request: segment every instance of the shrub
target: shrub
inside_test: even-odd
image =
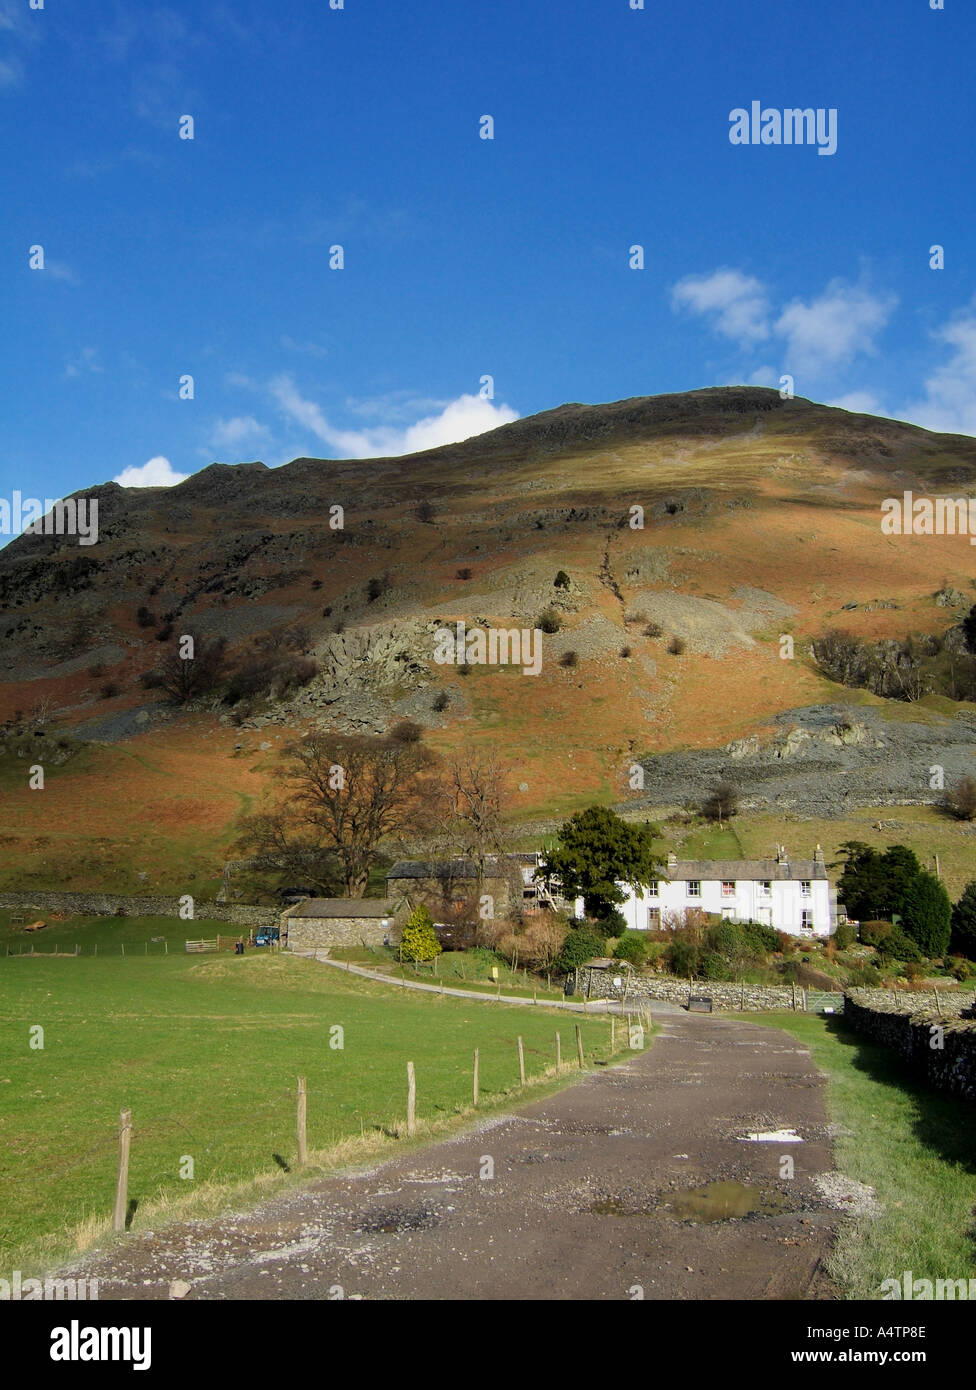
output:
[[[638,968],[644,964],[648,953],[648,943],[642,933],[627,931],[617,939],[614,949],[615,958],[625,961]]]
[[[456,578],[463,581],[471,580],[474,571],[469,567],[461,567],[456,572]]]
[[[854,987],[873,988],[879,987],[882,982],[882,976],[876,966],[870,963],[861,963],[851,969],[849,979],[849,984]]]
[[[378,599],[389,585],[388,578],[385,576],[381,578],[375,576],[370,578],[367,584],[366,589],[367,598],[369,602],[373,602]]]
[[[145,605],[138,607],[137,614],[137,622],[140,628],[148,628],[156,626],[156,617]]]
[[[470,676],[473,670],[473,665],[465,661],[458,664],[457,669],[458,674],[462,676]]]
[[[668,945],[665,956],[665,962],[668,970],[673,974],[686,978],[694,978],[699,971],[700,959],[700,949],[691,941],[678,937]]]
[[[172,621],[165,621],[155,634],[156,640],[160,642],[168,641],[172,635],[174,628]]]
[[[976,779],[967,776],[962,778],[950,789],[946,792],[942,807],[957,819],[971,821],[976,817]]]
[[[837,926],[833,935],[830,939],[834,944],[837,950],[842,951],[848,950],[854,942],[855,938],[855,929],[848,923],[839,923]]]
[[[643,630],[643,636],[650,638],[660,638],[663,634],[663,630],[660,624],[655,621],[652,621],[647,623]]]
[[[904,962],[917,962],[921,960],[921,953],[917,945],[897,926],[893,926],[891,930],[883,940],[879,948],[879,954],[883,957]]]
[[[436,695],[432,703],[432,709],[437,712],[442,712],[447,709],[450,703],[450,698],[447,692],[442,689]]]
[[[860,939],[863,944],[877,948],[881,947],[893,929],[891,923],[886,921],[865,921],[860,924]]]
[[[953,951],[976,960],[976,882],[969,882],[952,910],[951,925],[951,946]]]
[[[722,779],[702,802],[701,811],[706,819],[720,823],[736,814],[738,809],[739,801],[738,791],[734,785],[728,781]]]
[[[918,960],[911,960],[904,966],[904,972],[906,979],[913,983],[921,979],[925,974],[925,968]]]
[[[558,971],[568,973],[577,969],[587,960],[601,955],[605,948],[605,939],[589,924],[585,923],[569,930],[555,964]]]
[[[554,608],[549,607],[540,614],[537,624],[543,633],[551,635],[557,633],[561,627],[561,618]]]
[[[100,689],[100,695],[102,699],[110,699],[119,695],[122,689],[116,681],[109,681],[102,685]]]
[[[399,951],[401,958],[421,962],[433,960],[442,950],[435,931],[431,914],[425,906],[419,905],[409,916],[402,930]]]
[[[417,519],[423,523],[428,524],[432,523],[436,515],[436,510],[433,504],[429,500],[424,500],[415,508],[415,515]]]
[[[422,738],[424,730],[421,725],[407,718],[398,721],[394,724],[390,732],[389,737],[392,742],[406,744],[418,743]]]
[[[737,924],[748,943],[753,945],[757,952],[766,953],[774,953],[781,949],[781,934],[767,924],[751,921],[747,921]]]
[[[632,649],[629,645],[625,645],[620,650],[620,654],[621,658],[627,659],[631,657],[632,653]]]
[[[150,670],[140,674],[138,678],[139,682],[143,689],[148,690],[163,688],[163,678],[162,673],[158,670]]]
[[[553,582],[555,587],[561,589],[569,589],[571,584],[570,578],[566,572],[561,569],[557,573]]]
[[[674,634],[669,641],[667,649],[670,654],[675,655],[680,655],[684,653],[686,649],[686,643],[684,639]]]
[[[560,658],[560,665],[565,668],[574,668],[578,666],[579,659],[578,654],[575,650],[567,650]]]
[[[620,937],[626,930],[626,920],[622,912],[618,908],[612,907],[594,920],[598,930],[606,937]]]

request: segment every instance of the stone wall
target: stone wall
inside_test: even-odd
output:
[[[950,1016],[944,1004],[942,1018],[928,995],[930,1007],[911,1010],[897,1006],[906,996],[901,992],[853,989],[847,993],[845,1007],[845,1021],[871,1041],[890,1047],[904,1059],[906,1067],[933,1087],[968,1101],[976,1101],[976,1020]],[[888,995],[889,999],[876,999],[877,995]],[[968,998],[963,1003],[971,1008]]]
[[[740,985],[728,982],[688,981],[666,976],[645,976],[619,969],[600,970],[583,967],[577,973],[577,990],[588,993],[591,998],[621,998],[623,991],[613,988],[614,975],[624,979],[629,1000],[657,999],[686,1006],[690,995],[712,998],[714,1009],[753,1012],[791,1010],[794,1006],[794,993],[790,986],[772,986]],[[803,1008],[803,990],[798,988],[796,992],[797,1007]]]
[[[180,898],[164,896],[130,896],[101,893],[86,893],[35,890],[27,892],[0,892],[0,908],[35,912],[40,915],[51,913],[85,916],[145,916],[180,917]],[[241,927],[257,927],[276,924],[279,909],[209,901],[194,901],[194,919],[185,919],[189,930],[193,921],[213,921]]]
[[[392,924],[384,927],[382,919],[372,916],[342,918],[303,918],[289,917],[285,925],[287,930],[287,944],[289,948],[309,949],[325,947],[366,946],[382,946],[387,936],[395,940],[395,929]]]

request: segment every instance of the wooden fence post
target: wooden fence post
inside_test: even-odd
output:
[[[119,1129],[119,1149],[117,1182],[113,1218],[113,1231],[119,1233],[125,1230],[127,1210],[127,1196],[129,1161],[131,1134],[131,1109],[124,1109],[120,1112]]]
[[[524,1088],[526,1079],[525,1074],[525,1068],[523,1039],[520,1035],[518,1038],[518,1055],[519,1063],[520,1085]]]
[[[577,1048],[578,1060],[580,1069],[584,1068],[584,1057],[581,1027],[578,1023],[575,1027]]]
[[[561,1052],[561,1039],[560,1032],[556,1030],[555,1037],[556,1059],[556,1066],[557,1072],[561,1070],[562,1063]]]
[[[416,1083],[414,1063],[410,1060],[407,1064],[408,1092],[407,1097],[407,1135],[413,1135],[416,1130]]]
[[[474,1049],[474,1056],[473,1096],[473,1103],[476,1108],[479,1101],[479,1049]]]
[[[298,1076],[297,1103],[297,1128],[298,1162],[299,1166],[305,1166],[307,1162],[307,1092],[305,1076]]]

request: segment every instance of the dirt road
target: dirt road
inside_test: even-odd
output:
[[[598,1070],[570,1088],[437,1145],[351,1176],[322,1181],[251,1211],[131,1237],[75,1269],[99,1277],[101,1298],[168,1299],[172,1281],[186,1281],[189,1298],[218,1299],[766,1299],[832,1296],[819,1266],[839,1216],[820,1196],[814,1178],[832,1169],[823,1086],[809,1056],[787,1033],[747,1022],[668,1013],[651,1047],[617,1067]],[[784,1131],[772,1141],[747,1137]]]

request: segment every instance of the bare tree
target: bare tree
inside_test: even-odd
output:
[[[170,652],[157,667],[158,685],[173,703],[183,705],[196,698],[213,690],[220,677],[226,655],[226,639],[222,637],[209,642],[188,635],[192,641],[193,656],[181,655],[185,639],[181,638],[175,649]]]
[[[295,880],[319,889],[323,896],[333,896],[342,883],[341,869],[333,849],[324,843],[324,837],[319,829],[297,816],[292,808],[278,807],[256,813],[242,819],[234,849],[248,856],[247,867],[263,873],[283,872],[292,875]]]
[[[423,745],[363,736],[343,736],[316,731],[286,748],[282,774],[291,789],[289,805],[318,843],[332,850],[338,858],[347,896],[362,897],[383,841],[398,834],[422,832],[430,828],[433,756]]]
[[[962,778],[951,788],[947,790],[943,802],[944,808],[958,820],[973,820],[976,815],[976,779],[968,776]]]
[[[441,783],[440,800],[444,833],[455,851],[475,861],[478,867],[479,881],[483,879],[488,858],[505,850],[508,840],[503,820],[509,797],[509,769],[492,752],[480,753],[467,748],[452,761]]]
[[[722,779],[702,802],[702,813],[707,819],[717,821],[721,829],[725,820],[735,815],[738,809],[739,799],[737,788],[730,782]]]

